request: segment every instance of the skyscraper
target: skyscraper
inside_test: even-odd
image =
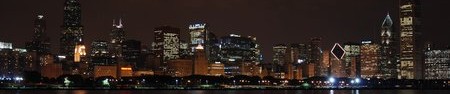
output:
[[[193,24],[189,25],[189,31],[190,29],[189,35],[190,33],[190,42],[192,50],[194,50],[197,46],[198,44],[203,45],[206,43],[207,39],[207,27],[205,23],[200,23],[198,24]]]
[[[127,63],[118,64],[123,67],[123,66],[127,66],[131,65],[133,70],[135,70],[140,69],[138,68],[142,66],[137,66],[138,63],[144,63],[142,62],[140,57],[141,55],[141,42],[136,40],[125,40],[127,41],[123,41],[122,46],[123,52],[122,50],[123,60]]]
[[[79,0],[66,0],[64,4],[64,16],[62,28],[64,30],[61,32],[60,45],[60,52],[59,50],[60,55],[65,56],[68,61],[73,61],[74,51],[76,45],[82,45],[83,41],[83,27],[81,24],[81,7],[79,2],[77,1]]]
[[[288,62],[284,65],[288,80],[289,79],[302,79],[303,75],[304,74],[300,72],[308,72],[307,70],[308,68],[303,66],[307,66],[307,62],[309,54],[308,53],[308,45],[299,43],[301,44],[291,44],[288,48],[288,53],[287,51],[288,58]],[[303,70],[304,69],[306,70]]]
[[[345,62],[345,72],[348,76],[349,77],[355,78],[356,77],[360,77],[360,71],[361,69],[360,64],[361,64],[360,60],[361,50],[361,44],[357,43],[353,43],[349,42],[344,44],[344,49],[346,53],[344,56],[343,62]]]
[[[393,22],[389,14],[388,13],[383,21],[381,28],[381,47],[380,52],[381,50],[380,64],[380,73],[382,77],[387,79],[392,78],[397,78],[397,67],[398,61],[397,63],[398,57],[398,46],[399,48],[398,41],[398,35],[396,31],[395,33],[393,26]]]
[[[167,62],[170,60],[178,59],[180,54],[179,52],[180,48],[180,29],[178,28],[173,27],[169,26],[161,26],[156,28],[155,28],[154,32],[155,36],[155,40],[152,46],[153,46],[153,50],[158,61],[155,61],[160,64],[156,64],[160,67],[157,69],[163,72],[163,73],[167,72]]]
[[[219,53],[220,58],[220,62],[224,63],[225,67],[225,75],[239,75],[240,73],[240,67],[241,63],[245,63],[243,62],[249,63],[249,62],[254,64],[259,63],[259,55],[256,54],[258,47],[256,42],[256,38],[250,36],[246,37],[242,37],[241,35],[234,34],[230,34],[230,36],[225,36],[220,38],[220,55]]]
[[[208,68],[209,64],[207,60],[206,56],[204,52],[204,48],[201,44],[197,44],[199,45],[195,48],[196,52],[195,51],[194,56],[193,60],[194,58],[193,62],[194,61],[193,65],[194,71],[193,71],[194,73],[192,74],[197,75],[207,75],[208,73]]]
[[[319,75],[320,75],[320,70],[319,72],[320,66],[319,62],[320,63],[322,62],[321,58],[322,60],[322,49],[320,47],[321,41],[322,39],[318,37],[313,37],[315,38],[311,38],[310,42],[309,53],[310,51],[309,56],[310,54],[309,58],[309,62],[307,63],[311,63],[315,64],[314,69],[316,70],[313,70],[314,76]]]
[[[421,52],[421,48],[420,46],[422,45],[418,39],[419,35],[420,35],[419,31],[420,21],[420,1],[418,0],[400,0],[400,11],[399,15],[400,25],[400,72],[398,78],[405,79],[421,79],[422,77],[422,69]]]
[[[50,38],[47,36],[46,31],[46,22],[44,18],[44,15],[38,14],[34,22],[34,34],[31,42],[26,43],[26,48],[28,51],[32,51],[37,53],[39,57],[44,54],[50,54]]]
[[[110,42],[109,47],[110,45],[109,49],[111,54],[111,57],[116,58],[120,58],[122,53],[122,47],[121,47],[124,40],[125,42],[125,35],[124,26],[122,22],[122,18],[121,20],[120,18],[117,24],[113,18],[112,32],[110,34]]]
[[[272,68],[272,72],[275,73],[271,75],[274,76],[276,78],[284,79],[285,77],[285,72],[287,71],[285,71],[283,66],[284,66],[286,62],[287,64],[288,55],[287,57],[288,53],[287,49],[288,47],[284,44],[278,44],[273,47],[274,56],[273,54]]]
[[[332,52],[328,50],[324,50],[322,54],[322,60],[321,64],[322,62],[320,69],[321,67],[320,75],[318,76],[320,76],[326,77],[332,74],[330,74],[331,72],[331,68],[330,70],[331,66],[331,61],[330,63],[331,57],[330,59],[331,54],[329,53]]]
[[[40,62],[40,58],[44,58],[45,55],[49,55],[51,53],[50,50],[50,38],[47,36],[46,31],[46,22],[44,18],[44,16],[39,14],[36,18],[34,22],[34,33],[33,37],[31,41],[26,43],[26,48],[28,52],[31,52],[36,53],[36,54],[33,61],[31,62],[32,64],[31,70],[39,71],[44,64],[42,63],[44,62]]]
[[[189,25],[190,43],[191,52],[194,53],[195,47],[199,44],[203,45],[205,49],[204,50],[209,62],[211,63],[221,61],[218,59],[220,59],[218,55],[219,53],[219,49],[218,45],[220,45],[218,42],[218,40],[214,34],[210,31],[208,29],[208,25],[205,23],[195,23],[197,24],[193,24]]]

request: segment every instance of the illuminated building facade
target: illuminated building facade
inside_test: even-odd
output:
[[[0,42],[0,50],[5,49],[12,49],[12,43],[4,42]]]
[[[85,62],[86,54],[86,47],[83,45],[76,45],[74,51],[75,52],[74,55],[74,59],[73,59],[75,63],[81,63]]]
[[[353,43],[349,42],[344,44],[344,49],[346,53],[344,56],[343,61],[344,63],[345,61],[344,66],[346,75],[349,75],[347,76],[353,78],[357,77],[360,77],[360,71],[361,69],[360,64],[361,64],[360,60],[361,48],[361,44],[357,43]]]
[[[85,76],[85,77],[90,76],[91,76],[92,71],[90,70],[92,70],[88,62],[87,61],[86,47],[83,45],[76,45],[74,51],[75,52],[73,58],[73,62],[75,63],[71,64],[70,64],[72,69],[70,70],[71,72],[69,73],[74,74],[79,74]]]
[[[426,52],[425,53],[425,68],[424,75],[425,79],[450,79],[450,50],[431,50]]]
[[[418,38],[420,34],[418,30],[420,29],[420,1],[418,0],[400,0],[399,5],[400,3],[400,14],[399,12],[400,27],[400,72],[398,76],[399,79],[421,79],[422,77],[422,68],[421,53],[421,47],[418,47],[422,45],[419,41]]]
[[[159,65],[157,70],[161,71],[164,73],[168,72],[167,71],[167,61],[172,60],[178,59],[180,54],[180,29],[178,28],[173,27],[169,26],[162,26],[155,28],[154,32],[155,36],[155,40],[152,46],[153,48],[153,50],[158,61],[155,62],[160,64],[157,65]]]
[[[376,77],[380,77],[379,71],[380,69],[379,63],[380,57],[380,46],[377,44],[375,44],[370,41],[362,41],[361,50],[361,56],[360,54],[361,62],[361,77],[364,78]]]
[[[202,23],[204,24],[195,24],[189,25],[189,27],[190,33],[189,31],[190,37],[190,42],[192,50],[194,50],[197,45],[205,45],[207,38],[207,28],[206,24]]]
[[[397,32],[394,32],[393,23],[393,22],[389,14],[387,14],[382,24],[381,29],[381,42],[380,47],[381,45],[380,52],[381,50],[380,65],[380,72],[382,77],[387,79],[392,78],[397,78],[398,73],[397,75],[398,53],[398,46],[399,48],[398,41],[398,36]]]

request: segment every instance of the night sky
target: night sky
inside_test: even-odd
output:
[[[249,35],[257,37],[258,43],[262,45],[265,62],[271,61],[272,53],[272,46],[281,43],[307,43],[311,37],[322,37],[323,41],[322,46],[323,49],[331,49],[333,43],[337,42],[342,43],[350,41],[357,42],[363,39],[368,39],[379,40],[379,33],[381,24],[386,14],[389,12],[394,21],[395,25],[398,25],[398,0],[80,0],[82,9],[82,24],[84,27],[84,38],[86,44],[90,44],[92,40],[109,40],[108,34],[111,32],[112,19],[123,18],[125,26],[127,39],[134,39],[142,41],[146,45],[150,45],[154,39],[153,28],[162,25],[169,25],[181,28],[182,32],[183,40],[188,40],[188,24],[196,22],[206,22],[211,26],[209,30],[220,36],[224,36],[232,33],[239,34],[246,36]],[[30,41],[33,33],[33,22],[39,12],[44,14],[47,22],[47,33],[51,38],[53,52],[57,52],[56,48],[59,48],[59,41],[63,16],[63,6],[64,0],[0,0],[0,41],[12,42],[15,47],[23,47],[26,41]],[[449,0],[422,0],[423,39],[439,45],[449,45],[450,36],[450,23]]]

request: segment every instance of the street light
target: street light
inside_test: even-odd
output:
[[[331,83],[335,83],[336,79],[332,77],[331,77],[327,80]]]
[[[178,86],[178,79],[174,80],[176,81],[176,85]]]
[[[361,82],[362,81],[358,78],[356,78],[355,80],[355,84],[356,82],[357,84]]]

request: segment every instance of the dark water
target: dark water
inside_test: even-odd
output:
[[[0,94],[450,94],[450,90],[0,90]]]

